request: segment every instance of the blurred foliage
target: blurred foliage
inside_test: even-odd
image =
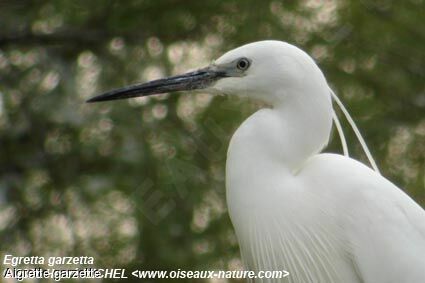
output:
[[[202,94],[161,95],[156,97],[92,105],[84,104],[85,99],[105,90],[202,66],[229,49],[248,42],[270,38],[282,40],[298,45],[316,59],[330,83],[347,105],[362,131],[384,174],[421,204],[425,205],[425,63],[423,18],[425,11],[424,0],[394,1],[390,0],[368,1],[305,0],[301,1],[208,0],[162,1],[139,0],[119,1],[29,1],[0,1],[0,250],[20,255],[94,255],[96,266],[135,268],[158,270],[187,269],[234,269],[240,267],[238,247],[225,206],[224,169],[227,144],[236,127],[260,106],[254,102]],[[364,160],[356,142],[350,142],[350,148],[356,157]],[[327,151],[340,152],[339,141],[335,136]],[[347,139],[355,141],[351,132]],[[351,131],[344,125],[347,134]]]

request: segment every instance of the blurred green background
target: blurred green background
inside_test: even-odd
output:
[[[100,104],[85,104],[86,99],[103,91],[131,83],[149,80],[203,66],[224,52],[245,43],[265,39],[278,39],[297,45],[313,56],[357,122],[384,175],[402,188],[420,204],[425,206],[425,32],[424,25],[425,5],[423,0],[395,1],[337,0],[271,1],[130,0],[126,1],[27,1],[0,1],[0,252],[18,255],[94,256],[96,267],[165,270],[237,269],[241,266],[237,242],[226,209],[224,179],[225,156],[230,137],[239,124],[261,106],[257,103],[235,98],[197,94],[168,95]],[[350,128],[344,123],[350,149],[357,159],[365,160]],[[342,152],[334,131],[332,141],[326,151]]]

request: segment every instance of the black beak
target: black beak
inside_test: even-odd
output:
[[[139,84],[129,86],[113,90],[107,92],[87,100],[88,103],[122,99],[145,96],[156,94],[179,91],[204,89],[210,86],[219,79],[227,76],[225,72],[218,71],[215,66],[211,66],[181,75],[173,76]]]

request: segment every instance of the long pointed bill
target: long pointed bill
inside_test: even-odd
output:
[[[136,97],[147,96],[155,94],[189,90],[204,89],[211,85],[220,78],[227,77],[226,73],[219,71],[211,66],[181,75],[173,76],[139,84],[129,86],[113,90],[87,100],[88,103],[98,102]]]

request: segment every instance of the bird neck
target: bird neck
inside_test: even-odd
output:
[[[328,143],[332,125],[332,106],[329,94],[324,90],[321,94],[318,90],[309,93],[313,95],[307,96],[304,91],[301,93],[293,93],[286,95],[286,99],[279,104],[275,105],[274,110],[281,119],[283,128],[283,133],[285,141],[284,154],[285,163],[289,164],[290,168],[295,171],[299,170],[310,157],[320,152]]]

